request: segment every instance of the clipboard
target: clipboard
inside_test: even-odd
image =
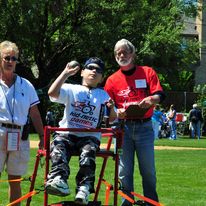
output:
[[[149,110],[149,108],[145,109],[146,108],[140,108],[140,106],[138,105],[129,105],[127,109],[126,110],[126,118],[128,119],[132,118],[130,119],[136,119],[140,118],[140,119],[144,117],[145,113]]]

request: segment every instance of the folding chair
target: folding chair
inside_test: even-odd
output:
[[[177,129],[177,134],[182,135],[184,135],[185,131],[186,124],[186,120],[184,114],[182,113],[178,113],[177,112],[176,117],[175,121],[176,119]]]
[[[113,206],[117,206],[118,198],[118,171],[119,153],[121,152],[121,148],[123,135],[123,130],[119,127],[112,128],[90,129],[63,128],[54,127],[46,126],[44,129],[44,150],[38,150],[35,164],[33,174],[31,180],[30,193],[34,189],[37,172],[41,156],[45,156],[45,165],[44,182],[46,181],[49,170],[50,150],[50,139],[51,133],[61,131],[71,131],[76,132],[74,131],[83,132],[101,132],[103,138],[107,136],[108,140],[107,145],[105,149],[100,149],[96,156],[98,157],[102,157],[103,161],[99,176],[93,201],[87,205],[92,205],[97,206],[102,204],[98,201],[98,197],[102,182],[103,184],[106,181],[103,179],[104,175],[105,167],[106,169],[107,160],[110,156],[115,161],[114,170],[114,181],[113,186],[111,185],[109,189],[106,193],[105,201],[105,205],[108,205],[108,192],[110,192],[110,189],[113,188]],[[48,195],[44,189],[44,206],[67,206],[71,205],[75,206],[75,203],[71,201],[56,203],[48,205]],[[29,206],[31,201],[31,197],[28,197],[26,206]],[[114,141],[114,149],[111,150],[112,140]],[[77,153],[72,155],[78,155]]]

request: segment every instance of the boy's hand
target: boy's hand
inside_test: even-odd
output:
[[[72,61],[68,63],[65,68],[64,71],[68,76],[72,76],[76,74],[80,69],[80,64],[76,61]]]
[[[114,107],[114,102],[111,98],[106,102],[106,106],[111,109]]]

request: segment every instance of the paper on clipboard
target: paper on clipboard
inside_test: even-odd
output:
[[[128,119],[132,118],[131,119],[143,118],[145,114],[148,110],[148,107],[147,109],[143,108],[139,108],[141,107],[138,105],[129,105],[127,109],[126,110],[126,118]]]

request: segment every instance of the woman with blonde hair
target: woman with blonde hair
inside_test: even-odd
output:
[[[34,126],[39,135],[40,139],[39,147],[42,148],[43,146],[43,126],[40,114],[37,105],[39,103],[39,99],[35,90],[32,84],[26,79],[21,77],[15,73],[16,66],[19,55],[19,50],[15,43],[8,41],[3,41],[0,45],[0,137],[0,174],[5,169],[8,174],[9,186],[9,196],[11,202],[21,197],[21,188],[20,181],[10,181],[16,179],[20,179],[22,175],[26,174],[30,153],[29,149],[28,130],[26,130],[28,124],[28,120],[30,116]],[[16,206],[20,206],[20,203],[17,203]]]

